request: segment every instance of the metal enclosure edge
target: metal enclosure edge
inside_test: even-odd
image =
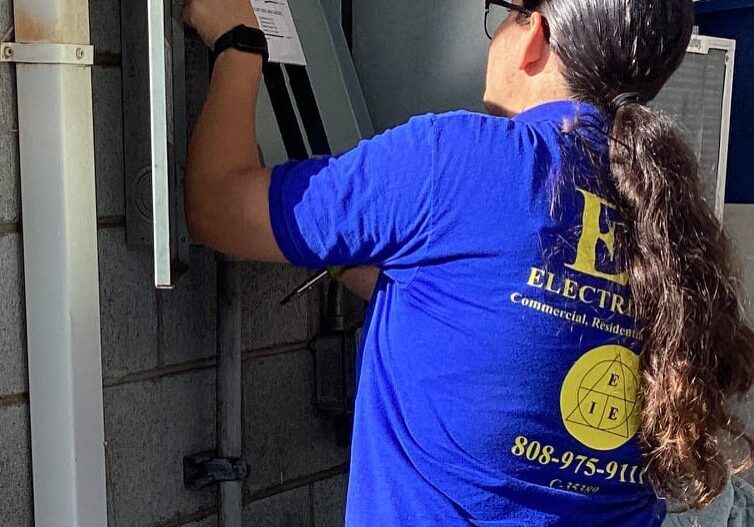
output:
[[[129,248],[140,250],[152,246],[154,261],[155,287],[169,290],[189,267],[189,241],[183,206],[183,186],[187,141],[185,52],[183,26],[180,20],[181,2],[170,0],[149,0],[145,3],[121,2],[123,85],[124,165],[126,197],[126,234]]]

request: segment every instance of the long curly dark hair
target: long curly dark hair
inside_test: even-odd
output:
[[[666,116],[639,103],[630,103],[618,109],[607,133],[610,153],[609,182],[622,219],[616,227],[642,334],[643,350],[641,357],[643,405],[640,436],[649,478],[658,494],[685,508],[703,508],[721,493],[730,475],[751,467],[754,442],[729,406],[732,398],[748,393],[754,378],[754,333],[744,322],[737,288],[740,282],[728,238],[710,206],[703,200],[697,158]],[[551,47],[563,63],[563,74],[575,98],[592,104],[610,114],[613,98],[625,92],[639,92],[642,101],[651,101],[683,60],[692,34],[694,15],[692,0],[525,0],[523,6],[541,13],[547,22]]]

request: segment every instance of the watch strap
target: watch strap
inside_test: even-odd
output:
[[[240,51],[262,55],[264,63],[268,62],[269,56],[267,41],[264,32],[259,29],[243,25],[239,25],[230,30],[218,38],[215,43],[213,51],[216,57],[228,49],[236,49]]]

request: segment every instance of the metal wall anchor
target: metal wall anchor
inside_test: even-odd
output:
[[[189,490],[201,490],[216,483],[231,481],[242,481],[248,478],[251,472],[251,465],[241,458],[215,458],[213,454],[198,454],[184,457],[184,487]]]

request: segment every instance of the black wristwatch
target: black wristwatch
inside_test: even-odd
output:
[[[250,27],[243,25],[239,25],[224,34],[217,39],[214,46],[214,53],[216,57],[229,48],[233,48],[241,51],[250,53],[261,54],[263,58],[263,62],[267,62],[269,58],[269,54],[267,42],[265,34],[259,29]]]

